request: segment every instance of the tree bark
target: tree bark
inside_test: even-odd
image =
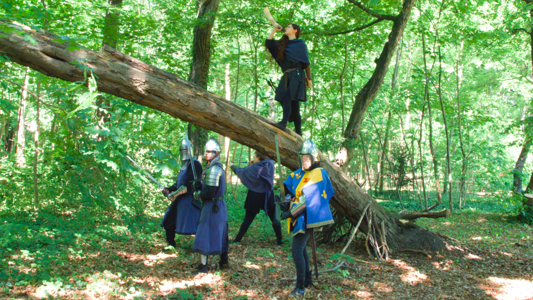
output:
[[[522,174],[523,168],[527,159],[528,154],[532,144],[532,142],[531,138],[527,137],[526,137],[523,144],[522,148],[516,163],[513,172],[513,177],[514,179],[513,184],[515,193],[521,193],[523,192],[522,185]]]
[[[40,78],[38,78],[37,89],[36,108],[36,126],[34,134],[34,141],[35,145],[34,154],[33,170],[34,188],[34,206],[37,210],[40,205],[39,199],[38,178],[38,166],[39,144],[40,122],[40,87],[41,85]]]
[[[467,158],[464,146],[462,133],[461,120],[460,90],[461,82],[460,60],[460,54],[457,43],[456,46],[456,93],[457,105],[458,125],[458,129],[459,141],[462,157],[462,162],[461,175],[459,181],[459,209],[461,209],[463,201],[465,189],[466,176],[467,166]],[[461,47],[461,53],[464,45],[462,42]]]
[[[197,4],[198,8],[197,20],[198,24],[194,28],[194,34],[192,54],[193,58],[189,75],[189,81],[207,90],[210,58],[211,55],[210,50],[212,31],[220,0],[208,0],[204,1],[198,0]],[[188,124],[188,136],[194,146],[194,155],[202,162],[203,147],[207,141],[208,137],[208,131],[201,127],[199,127],[194,124]]]
[[[119,18],[120,14],[117,8],[122,4],[123,0],[107,0],[108,4],[110,5],[110,9],[107,10],[104,22],[104,27],[102,28],[103,40],[102,47],[107,46],[115,49],[118,42],[119,34]],[[104,124],[109,122],[110,118],[110,112],[108,111],[110,106],[110,100],[102,96],[98,96],[96,101],[96,105],[101,109],[96,109],[95,115],[101,128],[105,127]],[[99,135],[99,140],[103,140],[107,137]]]
[[[427,195],[425,182],[424,167],[424,159],[422,153],[422,149],[423,127],[423,123],[425,111],[425,104],[427,103],[424,103],[422,108],[420,124],[420,131],[419,138],[417,141],[420,163],[421,176],[420,177],[422,182],[422,186],[424,198],[424,209],[428,210],[428,199]]]
[[[445,133],[446,139],[446,156],[447,168],[446,172],[447,178],[447,182],[445,182],[445,186],[449,185],[449,200],[450,212],[453,213],[452,190],[452,179],[450,155],[450,138],[448,128],[445,111],[442,96],[442,61],[441,48],[439,44],[439,72],[438,89],[438,93],[443,119]]]
[[[359,136],[359,132],[361,128],[365,113],[371,103],[377,95],[387,73],[390,62],[395,50],[398,45],[408,21],[410,14],[416,0],[404,0],[401,12],[396,17],[390,18],[372,13],[362,8],[377,18],[381,17],[388,20],[393,20],[394,24],[385,44],[380,56],[376,61],[376,67],[370,79],[358,93],[348,122],[344,132],[344,136],[346,140],[343,146],[349,150],[346,164],[349,164],[354,155],[354,151],[348,147],[352,140],[356,140]],[[361,4],[356,4],[355,1],[349,1],[361,8]]]
[[[25,114],[27,102],[26,100],[27,96],[27,91],[29,83],[29,68],[26,68],[26,72],[24,80],[24,83],[19,104],[18,115],[17,124],[18,122],[17,131],[17,141],[15,153],[16,153],[16,160],[19,167],[24,165],[25,161],[24,153],[25,143]]]
[[[201,88],[176,76],[108,47],[104,47],[104,51],[99,53],[83,48],[69,52],[66,45],[53,41],[59,37],[47,33],[46,35],[22,25],[21,30],[33,37],[37,44],[31,45],[23,36],[0,30],[0,52],[16,63],[27,66],[46,75],[73,82],[83,81],[84,71],[78,66],[81,64],[96,76],[99,90],[166,113],[180,119],[225,135],[242,144],[253,148],[270,157],[275,157],[276,153],[274,135],[278,136],[281,159],[281,163],[292,170],[298,169],[297,154],[303,138],[291,131],[281,131],[271,125],[271,121],[260,115]],[[319,153],[323,168],[328,172],[336,194],[329,203],[350,222],[355,225],[368,203],[373,213],[373,224],[385,224],[387,245],[392,248],[405,248],[437,251],[445,247],[441,239],[432,232],[416,227],[402,225],[397,218],[386,211],[374,200],[326,157]],[[361,225],[361,230],[366,233],[369,227]],[[8,24],[0,21],[0,28]],[[78,65],[70,63],[77,61]]]
[[[437,203],[427,209],[428,211],[434,208],[442,203],[442,195],[440,189],[440,184],[438,170],[438,163],[436,157],[435,150],[433,144],[433,136],[432,121],[431,106],[429,92],[429,72],[427,66],[426,58],[425,53],[425,36],[423,30],[422,32],[423,56],[424,65],[425,81],[425,90],[424,97],[428,107],[428,113],[429,141],[430,151],[434,168],[435,185],[437,194]]]

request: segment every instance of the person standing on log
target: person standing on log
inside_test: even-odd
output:
[[[307,251],[307,243],[311,238],[312,246],[314,246],[314,230],[326,225],[335,223],[329,206],[329,202],[334,192],[328,173],[320,167],[320,162],[318,156],[318,150],[312,140],[306,139],[302,145],[299,152],[299,169],[290,174],[284,184],[286,188],[286,200],[291,200],[280,207],[283,211],[281,215],[281,220],[288,219],[288,228],[293,237],[292,248],[291,249],[297,275],[296,288],[292,291],[291,295],[305,295],[305,287],[312,286],[312,278]],[[314,257],[316,255],[315,248],[313,250]],[[316,256],[314,258],[316,267]]]
[[[198,252],[201,256],[201,261],[197,268],[195,274],[208,272],[207,266],[208,256],[213,255],[220,255],[219,267],[222,269],[228,267],[229,263],[228,252],[228,232],[227,209],[224,197],[226,182],[226,176],[220,158],[220,146],[216,139],[212,138],[207,141],[205,148],[205,157],[207,164],[201,186],[201,190],[194,191],[194,198],[203,202],[198,227],[193,246],[193,251]]]
[[[249,227],[260,210],[264,210],[267,215],[270,219],[277,238],[277,244],[282,245],[281,223],[276,217],[273,188],[274,176],[274,161],[256,150],[254,159],[249,166],[242,168],[236,167],[232,162],[231,169],[239,178],[245,187],[249,189],[244,206],[246,213],[244,220],[237,235],[233,241],[235,243],[241,242]]]
[[[202,164],[191,156],[192,150],[192,143],[186,138],[182,140],[180,147],[180,158],[182,163],[182,167],[179,173],[176,183],[170,187],[164,188],[162,192],[166,196],[170,195],[169,199],[173,201],[166,211],[160,226],[165,229],[167,244],[166,250],[176,246],[175,238],[175,234],[186,235],[191,235],[196,234],[198,221],[200,214],[200,202],[193,200],[193,186],[196,180],[202,177]]]
[[[285,32],[280,41],[273,40],[275,33],[281,30],[281,26],[277,28],[274,28],[266,40],[265,45],[282,70],[283,74],[276,90],[275,96],[275,100],[281,103],[283,110],[283,116],[281,122],[274,125],[284,131],[288,122],[294,122],[295,132],[302,135],[301,125],[300,102],[307,102],[306,91],[306,86],[312,87],[310,65],[307,48],[303,40],[299,39],[301,34],[301,30],[299,26],[294,24],[290,24],[285,28]]]

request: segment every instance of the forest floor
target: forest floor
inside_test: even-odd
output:
[[[230,245],[230,269],[219,271],[212,266],[209,274],[191,275],[198,263],[198,255],[191,251],[193,237],[180,236],[176,253],[165,253],[163,232],[158,225],[164,208],[154,216],[144,215],[135,219],[110,215],[98,216],[100,222],[90,221],[90,216],[74,211],[53,215],[13,215],[0,226],[1,261],[0,280],[0,299],[25,299],[48,298],[78,299],[285,299],[293,289],[295,272],[290,254],[290,239],[285,237],[283,246],[276,246],[273,232],[264,214],[259,214],[242,242]],[[312,299],[533,299],[533,226],[510,222],[505,213],[475,209],[494,205],[494,198],[487,200],[480,198],[471,200],[472,206],[443,219],[418,220],[418,224],[457,240],[447,242],[447,250],[432,254],[407,252],[393,253],[387,262],[371,260],[364,249],[363,236],[358,236],[343,258],[349,267],[321,274],[314,287],[308,289],[305,298]],[[339,254],[345,243],[339,243],[332,245],[317,245],[319,270],[331,269],[338,265]],[[229,197],[230,240],[236,234],[245,211]],[[390,200],[381,203],[393,208],[397,205]],[[219,259],[213,256],[208,263],[214,265]]]

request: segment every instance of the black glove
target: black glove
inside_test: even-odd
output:
[[[193,190],[196,191],[201,191],[202,189],[202,184],[200,180],[195,180],[197,181],[193,181]]]
[[[292,215],[290,211],[283,211],[280,216],[280,220],[284,220],[288,218],[292,217]]]
[[[162,194],[166,197],[170,196],[169,195],[169,190],[166,188],[165,187],[162,191]]]
[[[284,211],[289,211],[290,207],[290,201],[279,202],[279,206],[281,210],[281,211],[286,212]]]
[[[234,172],[235,174],[236,166],[235,165],[231,165],[230,167],[233,173]]]

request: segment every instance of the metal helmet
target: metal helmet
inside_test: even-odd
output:
[[[181,161],[191,160],[191,153],[193,153],[192,143],[190,141],[186,136],[182,141],[180,147],[180,155]]]
[[[315,144],[311,139],[306,139],[300,148],[299,153],[299,158],[298,160],[300,168],[303,168],[302,157],[303,155],[307,155],[311,156],[311,163],[313,164],[318,161],[319,161],[318,154],[318,149]]]
[[[221,148],[217,140],[213,138],[210,138],[207,142],[205,147],[205,151],[213,151],[220,152],[221,150]]]

